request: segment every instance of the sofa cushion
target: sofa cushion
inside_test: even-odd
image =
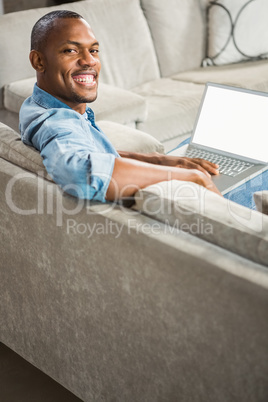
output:
[[[160,74],[155,50],[148,25],[140,6],[140,0],[92,0],[80,3],[83,8],[83,15],[92,27],[95,35],[100,43],[100,54],[102,65],[101,80],[106,83],[127,89],[158,78]],[[72,5],[76,10],[76,2]]]
[[[160,68],[161,76],[167,77],[178,72],[199,67],[205,54],[205,46],[206,28],[201,6],[199,0],[141,0],[141,5],[149,25],[154,43]]]
[[[4,86],[4,94],[3,98],[4,102],[4,107],[8,110],[12,112],[19,113],[21,106],[25,99],[31,96],[36,79],[35,77],[25,79],[16,81],[8,84]]]
[[[183,139],[191,134],[202,95],[203,94],[204,86],[194,84],[186,82],[180,82],[167,78],[163,78],[142,85],[142,86],[132,89],[138,94],[144,97],[147,101],[148,113],[146,121],[137,125],[139,129],[149,133],[155,137],[166,146],[166,151],[171,149],[168,145],[169,141],[174,140],[174,144],[173,149]]]
[[[96,120],[110,120],[118,123],[125,124],[135,127],[137,123],[145,120],[147,111],[146,102],[144,98],[132,92],[106,84],[100,83],[98,91],[98,97],[96,101],[89,105],[95,111]],[[4,91],[4,105],[7,110],[18,113],[24,100],[32,94],[34,84],[36,81],[36,77],[30,78],[13,82],[5,86]]]
[[[152,136],[144,132],[116,123],[108,121],[98,121],[98,124],[103,131],[107,136],[117,150],[122,151],[142,152],[146,153],[155,152],[164,153],[164,146],[156,139]]]
[[[171,79],[190,82],[198,84],[204,84],[207,82],[211,82],[242,87],[255,90],[268,91],[268,60],[262,61],[247,62],[221,66],[213,66],[205,68],[201,68],[194,70],[174,75]]]
[[[136,208],[143,213],[169,225],[169,230],[174,231],[179,230],[186,231],[205,240],[244,257],[251,260],[268,266],[268,217],[264,215],[225,199],[206,189],[193,183],[178,181],[170,181],[151,186],[137,192],[135,196]]]
[[[13,163],[27,170],[35,173],[49,180],[52,180],[47,173],[42,161],[42,158],[39,152],[35,148],[25,145],[21,140],[19,134],[9,127],[2,123],[0,123],[0,157]],[[98,123],[105,132],[115,147],[119,150],[124,151],[143,152],[147,153],[152,152],[158,152],[163,153],[164,149],[163,145],[150,135],[128,127],[114,123],[103,121]]]
[[[135,128],[137,124],[146,120],[147,114],[147,106],[145,98],[139,95],[127,90],[102,83],[100,83],[98,90],[98,97],[92,104],[88,104],[94,111],[97,120],[107,120],[131,126]]]
[[[210,1],[208,8],[208,59],[204,60],[205,64],[209,63],[217,65],[230,63],[259,58],[268,58],[268,35],[267,26],[268,4],[267,0],[250,1],[246,0],[219,0],[217,1]]]
[[[264,214],[268,215],[268,191],[259,191],[254,193],[254,200],[256,205],[256,209],[260,212]]]

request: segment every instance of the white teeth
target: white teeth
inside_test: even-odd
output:
[[[75,78],[74,80],[78,82],[93,83],[94,79],[94,77],[92,76],[88,76],[85,78]]]

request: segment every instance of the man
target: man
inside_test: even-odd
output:
[[[20,113],[20,127],[22,139],[26,144],[34,146],[41,152],[46,169],[55,182],[59,184],[65,191],[78,197],[97,200],[104,202],[132,196],[139,189],[158,182],[174,179],[195,182],[220,195],[209,174],[218,174],[217,165],[200,159],[179,158],[157,154],[140,154],[128,152],[117,152],[105,135],[95,124],[94,113],[86,104],[94,101],[97,96],[98,79],[101,67],[99,56],[99,44],[87,22],[78,14],[68,11],[54,11],[41,18],[32,29],[30,60],[37,76],[37,83],[34,88],[33,95],[23,103]]]

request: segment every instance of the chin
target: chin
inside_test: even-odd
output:
[[[97,97],[97,93],[95,94],[91,94],[90,96],[80,95],[76,93],[74,94],[73,95],[72,100],[76,103],[91,103],[95,101]]]
[[[97,93],[96,95],[87,99],[86,103],[90,103],[94,102],[97,98]]]

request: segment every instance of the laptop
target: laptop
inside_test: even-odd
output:
[[[173,151],[169,155],[182,155],[195,158],[199,157],[218,164],[220,174],[216,176],[212,176],[212,180],[223,195],[268,169],[268,93],[249,90],[207,82],[189,145]]]

